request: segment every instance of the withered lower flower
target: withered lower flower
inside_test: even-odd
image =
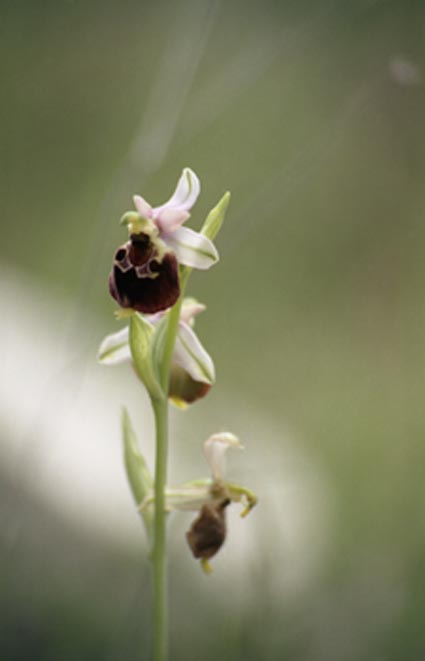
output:
[[[178,273],[178,262],[173,252],[165,246],[163,242],[151,232],[141,232],[130,236],[130,240],[118,248],[114,256],[112,269],[109,279],[109,290],[112,296],[121,307],[134,309],[140,312],[151,314],[171,307],[178,299],[180,292]]]
[[[229,448],[242,448],[238,438],[229,432],[222,432],[209,437],[204,444],[204,453],[212,474],[210,478],[204,478],[188,482],[178,487],[167,487],[165,491],[165,505],[167,511],[179,510],[200,512],[185,535],[194,557],[201,560],[201,566],[207,574],[211,571],[208,560],[218,552],[225,541],[227,529],[225,515],[227,507],[233,502],[242,504],[244,508],[241,514],[244,518],[258,502],[254,493],[245,487],[228,482],[225,478],[225,454]],[[152,490],[145,498],[138,510],[144,512],[156,501]]]

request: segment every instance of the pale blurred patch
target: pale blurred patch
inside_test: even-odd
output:
[[[8,314],[0,329],[4,361],[1,385],[2,460],[13,479],[21,482],[49,508],[70,519],[89,534],[99,536],[106,543],[127,545],[142,543],[141,527],[127,486],[122,463],[119,418],[119,405],[125,403],[131,412],[143,451],[149,463],[153,465],[153,426],[147,399],[128,366],[108,368],[96,364],[96,348],[102,336],[88,315],[78,332],[72,331],[71,308],[59,291],[49,290],[20,273],[2,266],[0,288]],[[204,409],[199,419],[189,414],[171,413],[176,442],[171,441],[170,482],[178,476],[189,480],[209,473],[201,452],[201,442],[223,421],[240,436],[247,449],[229,454],[227,478],[256,490],[260,503],[246,519],[240,519],[237,505],[230,508],[228,538],[223,549],[214,561],[215,573],[208,586],[218,598],[231,580],[242,609],[252,585],[251,599],[255,598],[256,583],[250,579],[263,573],[269,577],[268,591],[278,600],[285,600],[310,587],[319,575],[332,535],[332,507],[326,476],[313,457],[306,457],[289,433],[256,409],[255,402],[240,401],[224,389],[218,400],[219,411]],[[183,535],[194,515],[176,515],[170,527],[172,550],[187,573],[195,577],[200,568],[190,555]]]

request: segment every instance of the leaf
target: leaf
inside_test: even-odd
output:
[[[143,456],[138,449],[137,439],[131,423],[127,410],[124,406],[122,409],[122,429],[124,452],[124,460],[128,481],[135,501],[137,505],[141,504],[153,487],[153,480],[146,462]],[[151,509],[146,509],[141,513],[144,522],[148,538],[151,539],[153,530],[153,515]]]
[[[152,342],[154,334],[154,328],[140,313],[135,313],[130,319],[129,342],[133,361],[138,375],[146,387],[150,395],[154,399],[161,399],[165,396],[158,380],[157,372],[152,357]]]
[[[229,204],[231,195],[230,192],[226,192],[215,207],[210,211],[201,229],[201,234],[213,241],[218,233],[224,220],[225,215]]]

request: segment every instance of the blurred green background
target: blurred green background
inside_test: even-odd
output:
[[[196,229],[225,190],[232,190],[231,208],[217,243],[222,258],[217,268],[192,276],[191,293],[209,305],[196,328],[216,362],[218,382],[208,397],[185,413],[172,411],[171,483],[206,474],[200,443],[214,431],[229,428],[240,436],[247,450],[229,458],[229,476],[259,493],[259,506],[244,522],[232,511],[227,544],[214,563],[214,575],[204,577],[183,540],[192,517],[176,516],[169,522],[172,660],[417,661],[425,656],[424,404],[424,330],[425,20],[425,3],[405,0],[215,2],[200,0],[166,2],[74,0],[1,2],[1,202],[0,287],[3,300],[1,405],[1,659],[63,661],[150,659],[151,592],[144,536],[127,487],[121,463],[119,408],[125,402],[137,425],[141,445],[152,462],[152,422],[145,395],[127,368],[103,369],[94,360],[101,337],[117,328],[106,286],[113,250],[126,239],[117,221],[138,191],[155,205],[168,199],[184,166],[191,166],[201,179],[202,192],[189,224]]]

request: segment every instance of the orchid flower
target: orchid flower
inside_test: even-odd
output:
[[[137,212],[141,219],[151,221],[158,231],[160,239],[174,252],[180,264],[199,269],[208,269],[219,260],[218,253],[212,241],[204,235],[181,225],[190,217],[189,211],[195,203],[200,192],[200,183],[196,174],[189,168],[184,168],[174,193],[168,201],[157,207],[152,207],[141,195],[135,195],[133,199]],[[123,216],[123,222],[128,224],[128,215]],[[134,218],[130,216],[130,230]]]
[[[206,306],[191,298],[187,298],[183,300],[173,357],[170,379],[169,396],[176,405],[182,408],[207,394],[215,379],[215,371],[213,361],[199,340],[193,329],[195,316],[205,310]],[[129,328],[125,327],[116,333],[107,336],[100,345],[98,355],[98,361],[105,365],[114,365],[126,362],[132,362],[132,358],[129,343]],[[144,316],[147,322],[154,328],[169,311]]]
[[[200,191],[199,179],[190,168],[184,168],[174,193],[168,201],[161,206],[153,207],[140,196],[136,194],[133,199],[137,211],[131,211],[124,214],[120,222],[128,227],[129,240],[116,249],[109,278],[109,290],[111,295],[122,308],[129,308],[147,314],[153,314],[171,307],[177,300],[180,294],[179,275],[179,264],[199,269],[207,269],[218,261],[218,253],[210,238],[205,233],[199,233],[181,225],[190,217],[189,211],[195,203]],[[213,216],[217,215],[219,226],[230,196],[226,195],[222,200],[220,208],[213,210]],[[209,221],[214,224],[217,219]]]
[[[233,433],[223,432],[212,435],[206,440],[203,447],[205,457],[211,472],[211,477],[192,481],[177,487],[166,488],[165,494],[166,510],[169,512],[177,510],[190,511],[199,511],[199,516],[196,518],[186,536],[193,555],[201,560],[201,565],[208,574],[211,570],[208,560],[218,552],[225,540],[226,532],[225,510],[231,502],[240,502],[244,508],[240,516],[246,516],[258,501],[255,494],[247,488],[225,481],[225,454],[229,448],[244,449],[239,440]],[[154,503],[154,495],[152,491],[145,497],[138,510],[143,512]]]

